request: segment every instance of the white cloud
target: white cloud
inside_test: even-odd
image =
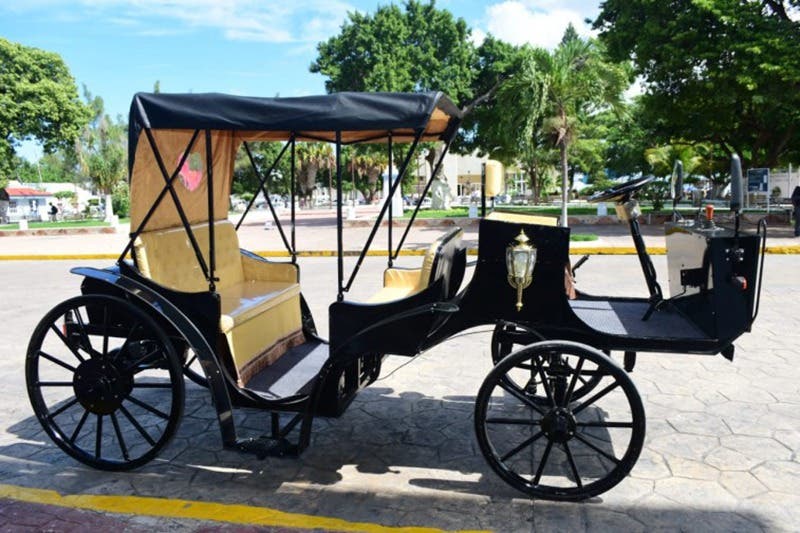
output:
[[[471,42],[476,46],[480,46],[486,38],[486,33],[479,28],[476,27],[472,29],[470,38]]]
[[[551,49],[559,43],[568,25],[572,23],[580,35],[588,36],[592,34],[590,26],[585,23],[585,19],[594,17],[597,12],[597,4],[581,0],[564,1],[548,0],[507,0],[500,3],[492,4],[486,8],[486,27],[491,34],[500,39],[516,45],[521,45],[526,43]]]
[[[343,0],[308,0],[297,2],[278,2],[259,0],[81,0],[70,2],[66,0],[32,0],[27,9],[18,5],[13,11],[50,9],[72,5],[72,12],[100,21],[130,29],[138,24],[138,29],[156,35],[199,29],[217,29],[226,39],[235,40],[271,42],[294,42],[319,41],[336,33],[347,15],[353,8]]]

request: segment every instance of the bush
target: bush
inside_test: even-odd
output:
[[[130,203],[129,188],[127,182],[123,180],[116,185],[112,193],[112,206],[114,214],[121,218],[128,217],[130,210]]]

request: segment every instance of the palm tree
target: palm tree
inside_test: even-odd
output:
[[[567,227],[567,206],[569,191],[569,174],[568,155],[570,146],[580,135],[582,123],[579,117],[589,116],[609,107],[619,107],[622,93],[629,83],[629,75],[626,67],[605,62],[598,43],[593,40],[583,40],[569,27],[560,45],[550,54],[538,54],[540,74],[543,78],[542,84],[546,93],[548,116],[544,121],[544,127],[553,137],[554,145],[559,148],[562,192],[562,225]]]
[[[297,146],[296,157],[299,163],[299,167],[296,174],[297,184],[299,188],[300,196],[309,199],[315,188],[317,175],[320,169],[332,169],[335,165],[335,157],[332,149],[330,145],[326,143],[303,143]]]
[[[503,83],[497,91],[495,108],[497,120],[485,124],[485,136],[499,140],[499,145],[490,155],[505,162],[515,161],[524,172],[529,176],[534,203],[538,203],[542,191],[551,184],[554,166],[554,153],[551,145],[544,134],[543,123],[547,107],[547,81],[539,67],[547,52],[542,49],[533,49],[525,46],[520,52],[520,64],[515,74]]]
[[[379,178],[388,164],[388,155],[382,150],[371,149],[371,147],[365,147],[353,155],[353,167],[357,175],[362,176],[358,181],[360,185],[359,188],[368,203],[372,202],[379,187]]]

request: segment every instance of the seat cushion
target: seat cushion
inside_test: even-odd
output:
[[[290,299],[299,297],[300,293],[299,283],[268,281],[246,281],[239,284],[218,290],[221,302],[221,311],[220,328],[223,333],[228,333],[235,327],[247,321],[260,314],[270,310]]]

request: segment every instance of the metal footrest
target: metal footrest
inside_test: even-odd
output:
[[[241,452],[253,454],[259,459],[264,459],[269,457],[299,456],[299,445],[291,443],[287,438],[280,438],[276,439],[266,435],[258,437],[237,440],[233,448]]]

